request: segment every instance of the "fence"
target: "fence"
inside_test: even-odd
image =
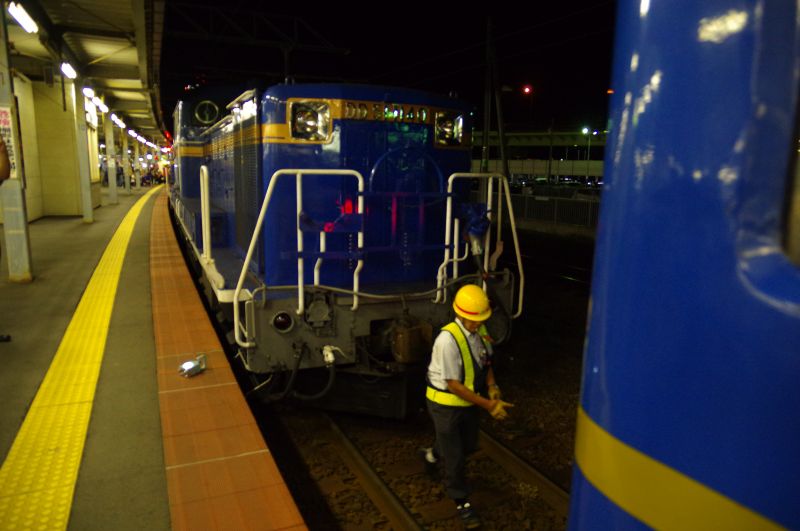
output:
[[[599,213],[600,197],[599,190],[595,188],[561,187],[538,187],[534,189],[524,189],[524,193],[511,193],[511,200],[517,224],[522,228],[540,228],[544,225],[564,229],[576,229],[583,234],[587,234],[587,229],[592,233],[597,226]],[[477,200],[478,193],[473,191],[473,200]]]

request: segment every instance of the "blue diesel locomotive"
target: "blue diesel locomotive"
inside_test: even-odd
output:
[[[510,332],[510,320],[522,311],[523,277],[507,181],[502,175],[470,173],[471,107],[461,100],[408,89],[341,84],[281,84],[263,90],[251,89],[228,101],[217,95],[180,102],[175,111],[175,171],[169,199],[178,226],[198,266],[210,305],[230,321],[239,359],[256,383],[251,391],[271,401],[289,396],[314,401],[330,408],[402,418],[412,402],[423,399],[424,358],[429,354],[433,331],[450,320],[452,295],[465,282],[481,283],[496,306],[493,334],[502,338]],[[496,269],[503,226],[512,228],[518,270]],[[469,202],[478,184],[478,202]]]
[[[598,232],[578,423],[569,526],[571,530],[622,529],[800,529],[800,264],[800,180],[798,176],[798,90],[800,86],[800,11],[797,3],[750,0],[675,1],[621,0],[618,4],[609,144],[606,149],[604,194]]]

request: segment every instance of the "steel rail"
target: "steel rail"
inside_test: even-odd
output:
[[[566,518],[569,511],[569,493],[560,487],[515,453],[482,429],[479,435],[479,445],[488,457],[498,463],[515,477],[522,482],[538,487],[541,498],[559,514]]]
[[[332,433],[336,436],[336,441],[345,451],[339,454],[353,473],[358,479],[370,499],[388,520],[392,529],[401,529],[411,531],[420,531],[424,529],[417,521],[402,502],[378,475],[355,446],[332,418],[323,413],[324,417],[328,420]]]

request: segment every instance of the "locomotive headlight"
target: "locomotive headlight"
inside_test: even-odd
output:
[[[437,112],[435,115],[435,143],[441,145],[453,146],[462,144],[463,132],[463,116],[453,112]]]
[[[293,138],[315,141],[323,140],[327,140],[331,131],[331,115],[328,103],[314,101],[294,102],[291,108],[291,133]]]

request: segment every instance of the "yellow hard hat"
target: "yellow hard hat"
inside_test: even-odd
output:
[[[454,299],[453,308],[457,315],[473,321],[484,321],[488,319],[492,313],[487,296],[479,286],[472,284],[468,284],[459,289]]]

